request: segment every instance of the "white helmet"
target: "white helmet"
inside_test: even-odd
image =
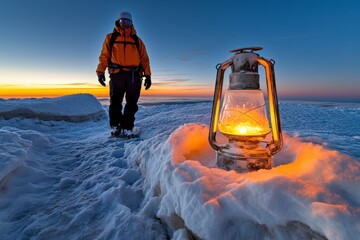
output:
[[[132,21],[132,18],[131,13],[127,12],[121,12],[118,19],[128,19]]]

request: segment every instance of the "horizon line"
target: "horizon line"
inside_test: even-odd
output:
[[[335,96],[337,97],[329,96],[304,96],[298,95],[300,96],[278,96],[279,102],[284,101],[312,101],[327,102],[331,102],[360,103],[360,98],[354,97],[345,97]],[[87,92],[74,92],[76,93],[49,95],[50,94],[40,95],[10,95],[4,96],[0,95],[0,99],[8,100],[15,99],[31,99],[52,98],[56,98],[70,95],[83,94],[88,94],[92,95],[98,99],[110,99],[109,95],[98,94],[94,94]],[[179,94],[149,93],[147,94],[142,94],[140,97],[168,98],[199,98],[212,100],[214,95],[209,95],[203,94],[199,95],[191,94]],[[266,101],[268,99],[264,96]]]

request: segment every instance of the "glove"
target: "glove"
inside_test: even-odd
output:
[[[104,74],[99,74],[98,76],[98,80],[101,85],[105,87],[106,86],[105,81],[106,81],[105,76]]]
[[[145,76],[145,80],[144,87],[145,85],[145,90],[148,90],[151,86],[151,77],[148,75]]]

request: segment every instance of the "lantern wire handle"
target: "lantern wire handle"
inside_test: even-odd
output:
[[[218,121],[220,108],[222,89],[225,70],[233,64],[231,60],[227,60],[222,63],[216,64],[217,74],[214,93],[214,98],[211,117],[210,125],[209,138],[209,142],[212,147],[216,150],[220,150],[220,147],[216,141],[217,121]]]
[[[278,103],[276,87],[274,69],[275,61],[271,59],[268,60],[259,56],[257,62],[265,68],[266,76],[267,88],[269,103],[270,116],[271,120],[272,132],[272,136],[273,140],[270,146],[271,154],[274,154],[280,151],[283,145],[283,141],[282,134],[280,118]]]

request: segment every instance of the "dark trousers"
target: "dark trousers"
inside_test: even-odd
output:
[[[140,96],[141,86],[141,80],[139,75],[137,72],[125,71],[121,71],[121,72],[110,75],[110,80],[109,84],[110,88],[110,104],[109,108],[110,126],[115,127],[120,124],[121,128],[131,130],[134,126],[135,117],[135,113],[138,111],[138,107],[137,103]],[[125,95],[126,102],[123,114],[122,112],[122,103]]]

